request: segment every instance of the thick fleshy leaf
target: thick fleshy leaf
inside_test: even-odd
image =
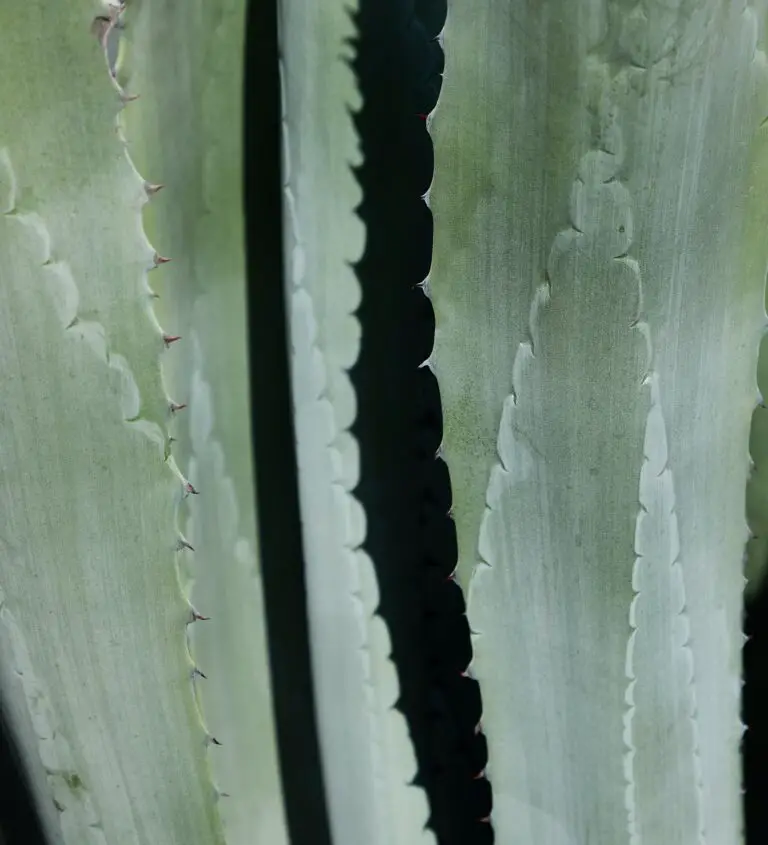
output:
[[[117,74],[127,91],[141,95],[122,115],[126,141],[137,166],[150,182],[164,184],[145,211],[145,223],[157,248],[174,259],[158,273],[156,309],[168,330],[182,337],[166,355],[165,373],[170,392],[189,408],[176,415],[174,453],[200,495],[186,498],[182,514],[184,535],[195,550],[183,553],[182,583],[196,609],[211,620],[190,629],[190,649],[205,678],[197,680],[196,690],[206,724],[222,745],[209,747],[209,762],[216,786],[227,795],[219,805],[228,845],[248,845],[254,841],[283,845],[287,839],[273,719],[264,602],[259,566],[250,418],[251,411],[248,369],[245,251],[243,216],[242,122],[245,0],[213,0],[180,10],[172,0],[134,0],[126,11]]]
[[[144,183],[129,160],[115,128],[122,100],[109,75],[91,2],[48,3],[41,0],[9,0],[0,7],[0,151],[0,350],[2,390],[0,413],[0,546],[2,688],[52,841],[73,844],[162,842],[168,845],[209,845],[223,841],[214,788],[206,763],[207,732],[195,702],[186,632],[192,610],[178,583],[178,511],[185,483],[169,451],[170,400],[161,381],[162,331],[152,311],[146,272],[154,266],[154,251],[141,230]]]
[[[761,42],[766,3],[537,3],[476,5],[460,0],[452,5],[444,37],[447,74],[433,124],[437,168],[430,199],[435,221],[435,254],[429,282],[438,321],[434,362],[445,408],[445,455],[451,474],[460,551],[459,578],[469,589],[469,621],[477,635],[472,670],[481,683],[496,834],[502,841],[556,845],[594,841],[728,845],[740,841],[739,688],[747,452],[767,267],[765,182],[768,157],[763,119],[768,111],[768,76]]]
[[[361,330],[354,314],[361,294],[352,265],[362,254],[365,233],[355,211],[362,197],[351,168],[359,162],[359,147],[350,112],[360,104],[351,67],[349,41],[354,34],[351,4],[343,0],[307,4],[301,0],[283,2],[282,20],[285,154],[285,212],[287,239],[288,292],[293,353],[293,380],[311,644],[319,733],[334,845],[410,845],[434,843],[434,835],[425,828],[429,811],[424,791],[410,784],[416,773],[415,757],[403,715],[393,708],[399,692],[387,628],[377,612],[378,591],[372,562],[360,547],[365,537],[365,514],[352,493],[359,479],[358,445],[348,430],[356,416],[356,402],[348,371],[358,357]]]

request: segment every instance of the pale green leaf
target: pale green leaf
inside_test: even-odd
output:
[[[358,445],[348,430],[356,416],[356,401],[348,371],[358,357],[361,331],[355,315],[361,292],[351,264],[362,256],[364,229],[355,212],[362,195],[351,168],[361,160],[351,114],[360,104],[350,60],[349,40],[354,34],[350,4],[342,0],[308,4],[297,0],[282,3],[281,33],[283,52],[286,244],[293,361],[293,381],[312,658],[319,734],[334,845],[410,845],[434,843],[434,835],[425,828],[429,812],[424,791],[410,784],[416,773],[415,757],[403,715],[394,709],[399,689],[387,628],[377,612],[378,592],[373,564],[361,547],[365,536],[365,514],[352,493],[359,479]]]
[[[115,129],[121,102],[90,24],[97,7],[89,2],[51,3],[40,0],[8,0],[0,9],[3,44],[0,54],[0,162],[3,215],[0,219],[0,355],[3,364],[0,415],[0,572],[4,698],[9,703],[52,842],[203,845],[223,842],[214,786],[205,761],[208,735],[195,702],[185,634],[191,611],[177,578],[178,509],[185,482],[168,451],[169,400],[161,380],[162,331],[152,312],[147,277],[155,252],[141,230],[144,183],[129,161]]]
[[[264,600],[259,567],[250,420],[245,253],[243,222],[242,112],[245,44],[245,0],[210,0],[186,5],[183,14],[172,0],[134,0],[127,10],[117,75],[128,91],[141,97],[122,114],[129,151],[147,180],[165,185],[146,209],[145,220],[155,246],[174,260],[159,272],[157,310],[169,332],[183,336],[167,355],[166,377],[172,394],[189,409],[176,415],[174,453],[200,494],[184,501],[184,534],[194,549],[183,555],[182,582],[197,610],[212,619],[189,630],[191,651],[206,677],[195,682],[205,722],[222,745],[209,748],[209,761],[216,785],[228,796],[219,804],[228,845],[287,842],[272,708]]]
[[[481,683],[496,835],[502,841],[548,845],[610,843],[729,845],[741,840],[739,685],[748,434],[755,393],[757,346],[765,320],[766,223],[768,75],[760,42],[766,3],[703,1],[686,4],[569,2],[476,5],[459,0],[452,5],[444,37],[447,73],[434,121],[436,172],[430,200],[435,220],[435,255],[429,283],[438,321],[434,364],[444,401],[446,458],[451,474],[460,553],[459,580],[470,584],[468,616],[476,637],[472,671]]]

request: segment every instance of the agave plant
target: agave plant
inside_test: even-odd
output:
[[[207,3],[4,0],[0,16],[0,692],[50,843],[417,845],[448,841],[434,821],[435,789],[416,780],[423,757],[407,696],[410,677],[379,591],[391,562],[370,537],[396,528],[394,517],[367,493],[361,355],[373,317],[357,316],[365,297],[363,190],[357,171],[364,162],[354,114],[364,108],[351,47],[366,1],[211,0]],[[444,441],[429,461],[449,470],[458,554],[452,581],[464,594],[474,656],[465,672],[479,684],[493,810],[480,824],[503,845],[735,845],[742,839],[740,685],[744,572],[756,590],[766,558],[764,358],[757,355],[766,320],[768,103],[764,0],[497,0],[484,4],[451,0],[441,38],[446,70],[439,101],[426,122],[434,147],[434,179],[425,199],[435,223],[432,265],[418,295],[435,309],[434,347],[422,369],[437,377],[443,408]],[[281,163],[272,162],[281,218],[252,239],[245,223],[244,115],[245,29],[257,6],[280,54],[262,54],[262,69],[279,79]],[[268,424],[291,393],[286,443],[295,438],[296,471],[270,487]],[[277,302],[275,360],[260,360],[246,313],[268,285]],[[266,559],[289,568],[307,592],[285,617]],[[306,651],[312,685],[286,697],[278,679]],[[302,532],[281,541],[272,520],[297,497]],[[277,232],[285,273],[270,281],[262,251],[268,232]],[[292,730],[306,741],[308,775],[286,751]],[[313,776],[325,791],[316,815],[299,795]],[[247,128],[250,137],[279,137],[266,119]]]

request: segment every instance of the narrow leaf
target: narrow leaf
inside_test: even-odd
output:
[[[351,66],[349,42],[355,33],[350,5],[342,0],[313,4],[292,0],[283,4],[281,27],[284,56],[285,210],[289,275],[286,285],[291,304],[290,326],[293,350],[293,383],[312,655],[320,740],[333,838],[336,845],[434,843],[433,833],[424,829],[429,815],[426,797],[420,788],[410,785],[416,773],[415,757],[403,715],[393,708],[400,693],[387,628],[377,612],[378,591],[372,562],[361,548],[365,535],[365,514],[352,493],[359,479],[358,445],[348,430],[356,416],[356,400],[348,372],[360,352],[360,326],[354,314],[360,300],[360,289],[352,265],[362,254],[365,231],[355,212],[362,196],[351,167],[359,162],[359,147],[350,112],[360,104]]]

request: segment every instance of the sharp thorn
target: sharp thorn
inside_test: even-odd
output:
[[[170,347],[170,345],[177,341],[181,339],[181,336],[177,336],[164,334],[163,339],[166,347]]]
[[[211,736],[210,737],[210,742],[218,746],[222,746],[222,743],[215,738],[217,737]]]
[[[211,618],[203,615],[192,609],[191,613],[192,621],[210,621]]]
[[[148,196],[152,196],[164,188],[164,184],[158,183],[153,183],[145,182],[144,187],[146,192]]]
[[[139,99],[140,95],[138,94],[129,95],[121,92],[120,97],[121,101],[125,104],[130,103],[128,102],[133,102]]]
[[[179,538],[177,545],[177,551],[188,550],[194,552],[195,550],[189,542],[182,538]]]
[[[198,495],[199,491],[189,482],[187,482],[185,486],[185,489],[188,494]]]
[[[192,671],[192,677],[197,676],[202,677],[202,678],[207,680],[207,676],[197,667],[195,666]]]
[[[155,267],[169,262],[173,259],[167,257],[163,257],[156,252],[154,256],[154,261]]]
[[[174,413],[181,410],[187,408],[187,404],[185,403],[178,404],[178,403],[171,402],[169,407],[171,412]]]

